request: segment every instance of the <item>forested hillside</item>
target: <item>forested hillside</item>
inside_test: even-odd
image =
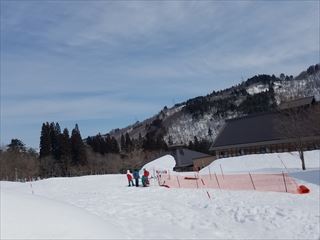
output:
[[[114,137],[119,141],[125,135],[133,142],[137,143],[138,148],[142,146],[150,146],[142,142],[154,141],[164,146],[162,136],[166,145],[177,144],[182,144],[189,145],[195,149],[199,149],[197,142],[202,145],[200,148],[203,149],[203,145],[208,145],[214,140],[225,120],[243,115],[274,110],[281,102],[307,96],[314,96],[319,100],[320,92],[320,65],[316,64],[311,66],[296,77],[286,75],[282,73],[279,76],[263,74],[254,76],[239,84],[223,90],[218,91],[214,91],[205,96],[200,96],[175,105],[171,108],[165,107],[157,114],[142,122],[138,122],[125,128],[113,130],[105,136],[109,135]]]

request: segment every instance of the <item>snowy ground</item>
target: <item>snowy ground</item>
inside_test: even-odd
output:
[[[66,178],[54,178],[32,182],[32,189],[30,183],[23,183],[1,182],[1,239],[109,239],[234,239],[319,239],[320,233],[319,226],[320,222],[319,195],[320,176],[319,171],[320,151],[313,151],[306,154],[307,171],[300,171],[300,162],[296,154],[289,153],[245,156],[218,160],[210,165],[211,171],[220,171],[220,163],[225,173],[240,172],[273,172],[286,171],[280,159],[284,162],[290,175],[300,184],[304,184],[311,189],[311,193],[305,195],[271,192],[245,191],[233,191],[208,189],[212,199],[209,199],[204,189],[170,189],[157,186],[157,182],[152,180],[149,188],[127,187],[127,181],[125,175],[107,175]],[[172,156],[167,156],[146,165],[151,173],[155,169],[163,170],[170,169],[175,165]],[[208,167],[200,172],[206,173]]]

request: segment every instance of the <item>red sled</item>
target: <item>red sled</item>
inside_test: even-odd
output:
[[[298,193],[301,194],[305,194],[310,192],[310,188],[309,190],[305,185],[300,185],[297,190],[298,190]]]

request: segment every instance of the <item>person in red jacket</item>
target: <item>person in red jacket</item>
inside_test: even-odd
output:
[[[148,179],[149,175],[149,171],[148,171],[144,168],[143,176],[142,179],[142,183],[144,187],[145,187],[149,185],[149,180]]]
[[[130,186],[134,186],[133,179],[133,177],[130,171],[131,170],[127,170],[127,175],[126,173],[127,177],[129,186],[128,184],[129,188]]]

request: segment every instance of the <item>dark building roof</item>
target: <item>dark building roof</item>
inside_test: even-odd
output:
[[[175,149],[170,153],[174,156],[176,163],[176,164],[175,168],[180,167],[184,167],[193,165],[193,160],[197,158],[205,157],[209,157],[210,155],[195,151],[184,148],[178,148],[180,149]]]
[[[223,128],[213,144],[212,149],[213,150],[221,148],[244,144],[249,145],[270,142],[278,142],[289,141],[290,135],[295,138],[295,133],[287,133],[281,129],[281,124],[283,127],[283,123],[279,123],[284,119],[282,113],[278,112],[269,112],[271,113],[258,114],[230,120],[227,120]],[[320,136],[320,131],[318,125],[318,130],[311,128],[306,127],[302,121],[301,128],[301,137],[309,137]]]
[[[211,148],[213,150],[218,149],[223,147],[246,144],[254,144],[273,141],[280,141],[288,139],[290,134],[287,134],[279,128],[284,124],[280,122],[287,119],[284,117],[287,109],[300,109],[299,107],[310,105],[316,102],[315,101],[314,97],[307,97],[292,101],[282,105],[282,109],[278,111],[272,112],[248,115],[248,116],[227,120],[224,126],[217,137],[213,144]],[[304,137],[319,136],[319,125],[317,130],[306,127],[305,129],[305,124],[301,121],[303,130]],[[301,114],[313,114],[312,110],[308,113],[305,112]],[[301,120],[305,117],[300,117]],[[286,123],[290,125],[290,122]]]
[[[294,108],[303,106],[310,105],[315,102],[315,100],[314,96],[311,96],[307,97],[296,99],[295,100],[281,103],[278,108],[281,110],[292,108]]]
[[[168,146],[169,150],[173,151],[174,150],[182,148],[186,148],[188,147],[184,144],[173,144],[175,145],[170,145]]]
[[[277,113],[267,113],[265,114],[251,115],[245,117],[227,120],[223,128],[213,144],[213,148],[224,146],[233,145],[243,144],[248,143],[261,142],[273,140],[278,140],[284,138],[279,132],[275,130],[274,126],[274,122],[276,118]]]

